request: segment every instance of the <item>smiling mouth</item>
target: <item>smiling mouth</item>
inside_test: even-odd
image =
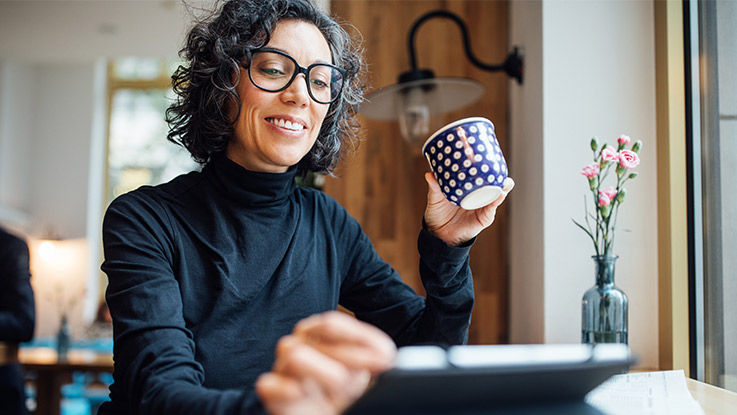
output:
[[[272,118],[270,117],[265,120],[279,127],[294,131],[300,131],[307,127],[297,122],[290,122],[292,121],[276,118]]]

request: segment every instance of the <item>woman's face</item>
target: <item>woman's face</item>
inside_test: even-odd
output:
[[[228,144],[226,153],[229,158],[249,170],[263,172],[285,172],[289,167],[298,163],[311,149],[316,139],[330,105],[317,103],[309,97],[304,75],[299,74],[285,90],[277,92],[266,92],[253,85],[249,78],[247,70],[241,70],[238,88],[242,107],[235,124],[235,136]],[[266,47],[280,50],[293,57],[300,66],[307,67],[315,62],[332,63],[330,48],[326,40],[317,27],[310,23],[297,20],[282,20],[276,26]],[[292,128],[283,127],[285,121],[292,123]]]

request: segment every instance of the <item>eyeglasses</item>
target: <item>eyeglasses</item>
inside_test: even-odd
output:
[[[309,96],[318,103],[327,104],[334,102],[340,95],[344,84],[345,70],[336,66],[325,63],[313,63],[306,68],[299,65],[294,58],[283,52],[273,49],[258,49],[250,53],[250,63],[248,67],[249,78],[254,85],[262,90],[270,92],[279,92],[289,87],[298,74],[304,74]]]

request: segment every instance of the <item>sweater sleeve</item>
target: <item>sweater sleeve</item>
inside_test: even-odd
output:
[[[102,268],[109,280],[106,298],[113,319],[114,331],[114,383],[111,387],[111,397],[117,397],[113,401],[127,403],[128,407],[123,408],[103,407],[99,413],[164,414],[260,414],[264,411],[254,391],[226,390],[215,390],[204,387],[204,370],[195,359],[195,345],[192,334],[185,323],[179,285],[172,268],[174,250],[171,244],[172,236],[166,213],[155,201],[140,195],[140,190],[117,198],[107,210],[103,224],[103,242],[105,258]]]
[[[27,245],[21,240],[13,237],[6,239],[7,244],[0,249],[0,341],[13,342],[29,341],[33,336],[35,317],[35,313],[33,292],[30,282],[29,259],[29,253]]]
[[[345,276],[341,290],[341,304],[355,313],[356,317],[380,327],[392,337],[398,346],[414,344],[432,344],[449,345],[466,343],[474,297],[469,258],[470,243],[462,247],[451,247],[425,230],[421,230],[418,240],[420,277],[427,293],[425,298],[417,295],[414,290],[403,282],[397,272],[379,257],[368,238],[363,232],[360,226],[342,207],[338,207],[335,217],[340,229],[339,244],[345,248]]]

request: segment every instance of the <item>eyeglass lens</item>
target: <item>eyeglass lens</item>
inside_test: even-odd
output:
[[[287,56],[274,52],[262,51],[253,54],[249,68],[251,79],[256,86],[269,91],[280,91],[288,86],[297,70],[295,62]],[[314,64],[309,67],[308,78],[308,88],[313,99],[321,103],[328,103],[337,98],[342,88],[343,78],[341,73],[335,68],[326,64]]]

